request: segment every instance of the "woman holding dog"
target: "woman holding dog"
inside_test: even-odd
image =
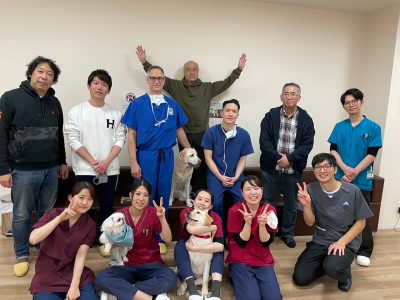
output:
[[[33,300],[73,300],[78,299],[93,300],[98,299],[94,285],[95,276],[92,270],[84,266],[85,261],[88,250],[93,244],[96,236],[96,224],[87,213],[92,206],[95,193],[93,186],[86,182],[79,182],[74,185],[68,198],[70,204],[66,209],[56,208],[46,213],[34,226],[29,238],[30,243],[34,245],[41,243],[40,251],[36,261],[35,270],[35,274],[32,280],[30,291],[33,295]]]
[[[212,211],[213,195],[209,190],[199,190],[196,195],[193,204],[194,208],[187,208],[182,210],[180,214],[181,234],[181,238],[177,243],[175,247],[174,254],[175,260],[177,264],[178,276],[182,282],[186,282],[190,295],[188,300],[199,300],[204,299],[197,290],[194,279],[191,264],[190,256],[188,251],[206,253],[213,253],[210,270],[212,277],[212,289],[211,296],[206,298],[209,300],[220,300],[220,291],[222,276],[224,269],[224,258],[223,254],[224,248],[224,239],[222,227],[222,221],[219,215]],[[193,209],[197,209],[201,211],[207,211],[213,220],[211,225],[194,225],[188,224],[187,218],[187,214],[193,211]],[[213,241],[210,245],[196,246],[191,243],[189,239],[190,235],[194,235],[200,238],[206,234],[213,236]]]
[[[227,230],[228,232],[228,255],[225,261],[229,266],[234,293],[237,300],[249,299],[254,300],[278,300],[282,299],[280,289],[274,269],[274,260],[269,248],[274,238],[274,234],[277,230],[277,220],[275,208],[262,200],[263,190],[262,182],[258,177],[250,175],[244,178],[241,184],[241,188],[244,199],[245,200],[236,204],[229,209]]]
[[[111,294],[122,300],[134,299],[137,300],[149,300],[153,299],[162,300],[170,300],[166,293],[176,288],[176,276],[174,272],[165,266],[160,254],[160,249],[156,235],[157,232],[166,243],[171,242],[172,238],[171,231],[165,217],[165,209],[162,205],[164,200],[161,197],[159,206],[153,201],[153,206],[148,206],[151,193],[151,186],[146,180],[138,180],[133,183],[130,194],[131,202],[131,206],[124,208],[118,211],[124,214],[127,224],[132,228],[134,236],[134,243],[132,248],[127,254],[128,262],[123,266],[116,266],[108,268],[100,272],[96,278],[96,282],[104,292]]]

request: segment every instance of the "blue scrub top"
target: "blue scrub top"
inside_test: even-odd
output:
[[[172,99],[164,95],[164,98],[167,103],[163,103],[159,105],[151,104],[150,98],[147,93],[131,102],[121,120],[121,123],[136,131],[136,146],[138,150],[155,150],[169,148],[173,147],[176,143],[176,130],[184,126],[188,121],[183,111],[177,103]]]
[[[237,126],[236,129],[237,132],[235,137],[227,139],[225,134],[220,124],[218,124],[208,129],[204,135],[200,146],[213,152],[212,158],[218,169],[221,174],[230,177],[234,177],[236,172],[236,168],[239,161],[242,156],[246,156],[254,152],[249,133],[245,130]],[[208,168],[208,175],[213,174]]]
[[[362,121],[353,128],[349,119],[344,120],[336,124],[328,140],[329,143],[337,144],[337,150],[344,163],[349,166],[355,168],[367,155],[369,147],[382,147],[381,127],[379,125],[365,117]],[[372,179],[368,179],[367,174],[370,168],[371,167],[367,167],[351,182],[358,186],[361,190],[368,191],[372,191]],[[339,167],[335,177],[339,180],[343,177],[344,173]]]

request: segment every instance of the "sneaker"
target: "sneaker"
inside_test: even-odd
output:
[[[210,297],[206,297],[205,300],[220,300],[220,297],[212,296]]]
[[[27,261],[21,261],[23,262],[19,262],[15,264],[14,264],[13,268],[14,274],[16,277],[22,277],[26,275],[28,273],[29,269],[29,262]]]
[[[282,236],[281,238],[286,245],[287,247],[291,248],[295,248],[296,246],[296,242],[293,237],[289,236],[288,237],[284,237]]]
[[[167,253],[167,248],[165,243],[159,243],[160,250],[160,254],[163,255]]]
[[[203,297],[199,295],[190,295],[189,298],[189,300],[203,300]]]
[[[366,256],[361,255],[357,255],[356,257],[356,261],[359,266],[367,267],[369,266],[371,262],[370,263],[370,258]]]
[[[157,295],[158,296],[154,299],[157,300],[170,300],[170,299],[167,295],[166,293],[164,293]]]
[[[345,281],[341,282],[338,281],[338,289],[342,291],[343,292],[348,292],[350,289],[352,285],[352,279],[351,274]]]
[[[100,245],[98,248],[99,251],[101,255],[105,258],[109,258],[111,256],[110,253],[109,253],[105,251],[105,247],[104,245]]]

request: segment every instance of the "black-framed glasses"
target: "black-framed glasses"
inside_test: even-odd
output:
[[[346,101],[344,102],[344,106],[349,107],[347,106],[354,105],[355,105],[361,100],[357,99],[352,99],[354,100]]]
[[[328,170],[332,169],[332,165],[316,165],[315,167],[314,165],[314,170],[319,171],[323,170],[326,171],[330,171]]]
[[[164,80],[166,78],[164,77],[158,77],[150,76],[148,77],[151,82],[159,81],[159,82]]]

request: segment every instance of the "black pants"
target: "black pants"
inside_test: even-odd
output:
[[[334,255],[328,255],[328,246],[321,245],[311,241],[306,244],[306,249],[302,252],[297,261],[295,266],[293,275],[292,277],[295,284],[301,286],[307,285],[321,276],[326,275],[336,280],[341,282],[348,278],[351,274],[351,264],[354,258],[354,251],[347,247],[345,249],[344,256]]]
[[[374,245],[372,233],[369,222],[369,219],[366,219],[366,224],[362,232],[362,242],[358,251],[357,250],[357,255],[361,255],[363,256],[370,257],[372,254]],[[365,191],[361,190],[362,193],[366,202],[367,202],[368,206],[370,206],[371,191]]]
[[[207,189],[206,176],[207,167],[204,156],[204,149],[200,146],[204,133],[203,131],[199,133],[186,133],[187,138],[192,147],[196,149],[198,156],[202,161],[199,167],[193,170],[193,174],[191,180],[192,192],[196,192],[200,189]],[[182,145],[179,144],[179,150],[183,149]]]

